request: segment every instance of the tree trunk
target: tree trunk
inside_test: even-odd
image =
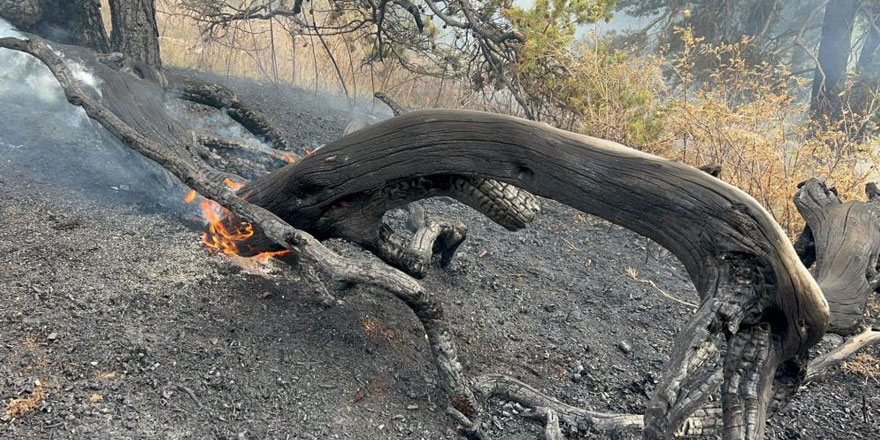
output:
[[[157,25],[154,0],[110,0],[112,24],[112,47],[115,52],[119,52],[156,70],[161,69],[161,64]]]
[[[880,8],[876,7],[870,9],[870,13],[867,22],[867,27],[864,32],[864,42],[856,64],[857,80],[849,92],[851,96],[850,100],[854,108],[861,115],[866,116],[877,111],[874,96],[875,92],[880,84]],[[866,126],[860,129],[858,134],[862,137],[870,135],[873,130]]]
[[[860,78],[862,81],[873,82],[880,78],[880,47],[880,10],[874,10],[873,19],[869,21],[868,27],[865,31],[865,42],[860,53],[856,68]]]
[[[831,0],[826,6],[818,54],[818,64],[814,77],[811,96],[811,114],[814,119],[823,122],[834,123],[839,120],[842,115],[842,100],[840,96],[845,86],[845,78],[851,45],[851,36],[859,4],[858,0]]]
[[[31,32],[57,42],[87,47],[99,52],[109,52],[110,44],[103,24],[100,7],[100,2],[95,0],[0,0],[0,16],[9,20],[11,24],[20,30]]]
[[[829,331],[846,336],[859,330],[862,326],[865,312],[870,295],[880,287],[880,204],[871,197],[871,185],[866,191],[869,201],[841,201],[835,192],[816,179],[811,179],[801,185],[794,198],[796,207],[806,221],[809,234],[802,234],[807,238],[801,240],[808,249],[807,254],[815,256],[813,274],[829,305],[831,313]]]

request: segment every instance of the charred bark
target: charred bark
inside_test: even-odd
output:
[[[837,195],[820,181],[813,179],[802,183],[795,196],[795,204],[806,221],[810,233],[804,234],[803,245],[805,255],[813,255],[815,260],[813,271],[816,280],[829,305],[830,311],[829,331],[843,335],[848,335],[860,329],[868,300],[871,294],[880,287],[880,204],[874,201],[864,202],[856,201],[842,202]]]
[[[160,70],[162,66],[160,55],[159,36],[154,0],[110,0],[112,27],[111,45],[113,51],[121,53],[155,70]]]

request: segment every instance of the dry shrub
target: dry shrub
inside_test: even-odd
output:
[[[721,166],[723,179],[754,196],[791,235],[798,233],[804,224],[793,204],[792,197],[798,183],[811,178],[824,179],[828,185],[836,188],[844,200],[861,198],[864,182],[878,172],[877,143],[871,139],[857,139],[850,135],[849,119],[834,126],[823,127],[806,118],[806,102],[797,98],[799,92],[805,89],[804,81],[793,78],[785,68],[765,63],[755,66],[745,62],[751,40],[744,40],[735,44],[709,46],[689,36],[689,31],[684,29],[679,31],[689,48],[672,63],[672,70],[683,84],[688,84],[693,73],[689,58],[694,53],[715,58],[715,69],[707,74],[709,81],[696,88],[693,93],[681,93],[673,99],[666,116],[666,127],[672,136],[672,143],[664,154],[670,157],[695,166],[710,164]]]
[[[443,107],[473,106],[473,92],[455,82],[411,72],[392,62],[376,62],[365,64],[371,46],[351,35],[325,35],[326,50],[319,38],[299,35],[286,29],[282,21],[251,20],[241,22],[229,28],[227,33],[215,39],[204,38],[196,19],[182,13],[177,0],[157,0],[157,21],[159,26],[162,60],[166,66],[200,70],[226,76],[244,77],[339,94],[347,93],[350,98],[370,98],[375,91],[383,91],[410,108]],[[316,11],[314,16],[318,23],[329,22],[334,18]],[[418,66],[418,59],[412,62]]]
[[[878,142],[863,129],[870,120],[851,111],[836,126],[821,126],[809,120],[803,91],[808,89],[804,80],[792,76],[785,68],[767,63],[751,65],[745,61],[752,42],[747,39],[734,44],[711,46],[692,36],[688,29],[678,29],[685,47],[675,59],[668,60],[624,54],[604,48],[601,42],[582,43],[575,56],[570,54],[566,70],[572,73],[571,79],[554,88],[554,82],[545,82],[546,92],[567,98],[557,111],[561,119],[553,121],[554,125],[570,124],[583,133],[612,140],[695,166],[716,165],[721,166],[723,180],[742,189],[757,199],[793,238],[803,228],[803,220],[792,203],[797,184],[810,178],[822,179],[837,190],[844,201],[863,198],[863,185],[868,180],[878,178]],[[710,71],[697,73],[692,58],[712,59]],[[577,124],[566,120],[572,114],[578,116]],[[694,81],[698,73],[708,81]]]

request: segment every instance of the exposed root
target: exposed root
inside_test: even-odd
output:
[[[541,411],[552,411],[557,418],[557,425],[565,425],[568,431],[574,432],[591,430],[603,433],[631,431],[636,432],[642,428],[642,416],[596,412],[572,406],[564,403],[537,390],[529,385],[509,376],[497,374],[491,374],[478,377],[474,381],[474,389],[482,398],[487,400],[492,397],[497,397],[506,400],[516,402],[527,408],[534,410],[538,417],[532,417],[546,424],[546,419],[539,416]]]
[[[494,397],[517,403],[530,410],[521,414],[526,418],[548,426],[547,416],[550,411],[554,414],[560,433],[582,433],[589,432],[610,435],[626,432],[637,433],[644,429],[643,415],[627,414],[603,413],[572,406],[555,399],[516,379],[505,375],[491,374],[475,378],[474,389],[483,400]],[[721,409],[713,407],[697,409],[673,434],[677,437],[688,437],[710,435],[719,432],[721,423]]]

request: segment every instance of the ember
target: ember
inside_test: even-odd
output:
[[[186,196],[184,200],[186,204],[191,204],[195,199],[198,193],[194,190],[190,190]]]
[[[224,178],[224,182],[231,190],[236,191],[243,187],[245,184],[240,182],[236,182],[228,178]]]

